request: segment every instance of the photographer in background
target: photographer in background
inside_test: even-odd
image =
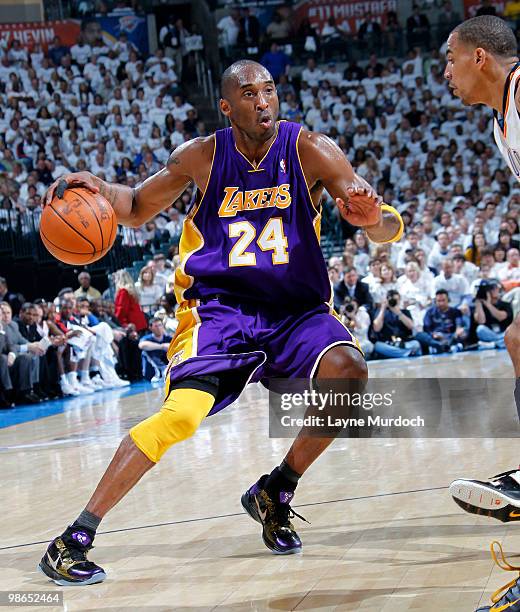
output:
[[[340,309],[341,322],[351,331],[358,341],[367,359],[369,358],[374,349],[374,345],[368,338],[368,333],[370,325],[370,318],[369,314],[364,306],[360,306],[355,298],[350,298],[348,295]]]
[[[425,315],[423,323],[423,331],[417,334],[416,338],[421,344],[425,350],[434,353],[455,352],[462,351],[464,347],[463,343],[467,336],[467,331],[464,325],[464,319],[460,310],[449,305],[449,293],[444,289],[437,289],[435,296],[435,304],[428,309]]]
[[[413,339],[414,323],[410,312],[406,309],[400,309],[400,293],[394,289],[390,289],[383,300],[376,316],[373,322],[373,330],[376,340],[374,348],[375,352],[379,355],[390,358],[416,356],[420,356],[422,353],[420,344],[417,340]]]
[[[504,332],[513,320],[513,315],[512,308],[510,304],[500,300],[500,288],[498,283],[491,280],[483,280],[479,285],[475,299],[474,320],[477,325],[476,333],[479,340],[479,348],[483,349],[492,348],[505,348],[504,337]]]

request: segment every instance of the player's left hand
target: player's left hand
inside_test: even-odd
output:
[[[336,203],[343,218],[353,225],[362,227],[375,225],[379,223],[381,219],[381,212],[380,207],[382,203],[382,199],[369,184],[364,182],[357,185],[353,185],[347,189],[348,200],[346,202],[341,198],[336,198]]]

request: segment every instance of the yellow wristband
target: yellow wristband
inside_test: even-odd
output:
[[[378,244],[386,244],[395,242],[399,241],[402,237],[404,232],[404,223],[402,218],[400,214],[393,206],[386,204],[381,204],[381,211],[389,212],[396,216],[399,221],[400,225],[399,229],[396,235],[392,238],[388,240],[382,242],[378,242]]]

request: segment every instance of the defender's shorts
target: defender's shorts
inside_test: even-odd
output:
[[[167,394],[171,383],[178,383],[185,378],[203,375],[214,375],[219,377],[219,388],[214,407],[209,414],[218,412],[236,400],[248,382],[265,382],[270,378],[313,378],[316,374],[320,360],[327,350],[337,345],[348,345],[356,348],[362,353],[359,343],[326,304],[297,312],[281,314],[279,309],[264,304],[239,302],[227,297],[215,297],[201,304],[194,300],[180,307],[177,313],[179,325],[168,352],[169,364],[166,374],[166,388]]]

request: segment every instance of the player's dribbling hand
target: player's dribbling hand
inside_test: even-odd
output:
[[[44,197],[43,206],[48,205],[56,195],[61,198],[65,189],[72,187],[80,187],[85,188],[95,193],[99,192],[99,189],[93,180],[93,176],[88,172],[78,172],[64,175],[60,177],[50,185]]]
[[[375,225],[379,223],[381,219],[381,212],[380,207],[382,203],[382,198],[368,184],[364,185],[360,184],[347,188],[348,201],[346,202],[340,198],[336,198],[336,202],[343,218],[353,225],[362,227]]]

